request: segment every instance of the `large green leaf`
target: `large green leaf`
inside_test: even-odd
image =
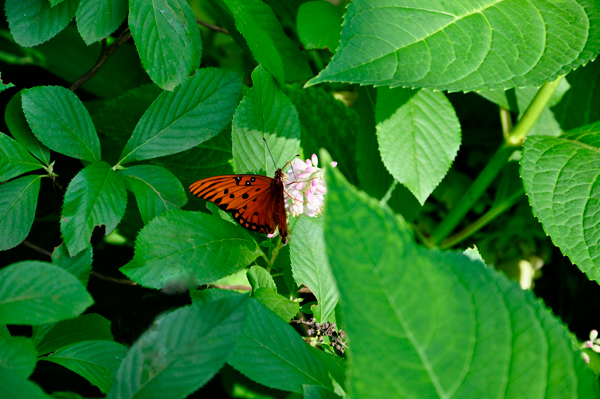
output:
[[[152,104],[143,116],[137,125],[121,156],[121,163],[153,158],[178,153],[191,148],[215,136],[226,126],[234,112],[241,93],[241,80],[238,74],[211,68],[197,70],[196,74],[172,92],[163,92]]]
[[[332,386],[326,362],[316,354],[317,350],[306,343],[291,326],[271,311],[267,309],[257,301],[251,299],[244,329],[238,340],[236,349],[230,357],[228,363],[254,381],[272,388],[302,393],[302,384],[323,386],[331,388]]]
[[[77,18],[77,27],[83,39],[87,45],[105,38],[116,30],[126,17],[128,10],[128,0],[81,0],[76,16]]]
[[[34,261],[26,261],[13,264],[0,270],[0,323],[11,324],[41,324],[54,322],[75,317],[93,304],[93,300],[82,285],[75,277],[61,269],[44,262]]]
[[[562,99],[552,110],[557,120],[565,131],[580,127],[600,120],[600,62],[592,62],[585,66],[574,71],[566,77],[572,88],[564,95]]]
[[[11,371],[0,369],[0,397],[5,398],[16,398],[39,399],[50,399],[39,386]]]
[[[338,168],[351,182],[358,184],[355,159],[356,155],[356,145],[358,133],[359,117],[355,110],[347,107],[344,103],[335,99],[333,95],[320,88],[299,89],[291,88],[288,92],[288,96],[298,111],[302,131],[301,144],[304,154],[308,159],[313,153],[318,154],[320,148],[325,148],[331,155],[334,161],[338,162]]]
[[[202,50],[202,45],[198,25],[189,4],[184,0],[129,0],[129,26],[145,69],[153,81],[166,90],[171,91],[199,67]]]
[[[249,264],[262,252],[256,243],[245,230],[236,225],[204,213],[173,210],[157,217],[145,226],[138,235],[135,244],[135,254],[132,261],[119,270],[141,285],[156,288],[162,288],[178,281],[189,282],[190,287],[212,282],[231,274]]]
[[[51,149],[65,155],[92,162],[100,160],[101,153],[99,140],[90,116],[83,104],[73,92],[60,86],[41,86],[24,91],[22,95],[22,106],[29,125],[36,136],[40,141]]]
[[[293,275],[296,282],[307,286],[317,298],[319,310],[316,312],[320,318],[316,321],[320,323],[325,322],[334,311],[339,298],[339,292],[334,278],[328,263],[323,235],[323,229],[313,221],[306,217],[301,217],[295,225],[293,233],[294,238],[291,242],[290,247],[290,255]]]
[[[0,132],[0,182],[3,182],[27,172],[42,168],[42,165],[22,146],[16,141],[4,134]]]
[[[146,224],[155,217],[170,210],[180,208],[187,203],[187,199],[186,194],[179,180],[168,170],[158,166],[148,165],[138,165],[123,170],[118,173],[124,180],[129,189],[134,193],[143,222]]]
[[[257,62],[263,65],[280,83],[308,79],[312,74],[309,65],[297,46],[284,32],[272,9],[260,0],[222,0],[233,14],[236,28],[242,35]]]
[[[443,93],[426,90],[394,89],[379,88],[377,96],[376,118],[379,148],[383,162],[394,178],[408,188],[422,205],[441,181],[449,169],[457,153],[461,141],[460,124],[452,106]]]
[[[40,186],[40,176],[31,175],[16,179],[4,184],[0,185],[0,232],[0,250],[6,250],[14,247],[22,242],[27,236],[32,226],[34,220]]]
[[[127,347],[121,344],[115,342],[98,340],[88,340],[76,343],[60,349],[46,357],[40,358],[61,365],[80,375],[99,388],[104,393],[109,391],[113,381],[116,371],[127,353]]]
[[[8,370],[13,372],[16,374],[26,378],[33,372],[36,364],[36,352],[31,340],[24,337],[11,337],[8,339],[0,341],[0,369]]]
[[[34,327],[33,339],[38,356],[53,352],[59,349],[78,342],[90,340],[114,341],[111,331],[111,325],[110,321],[98,314],[91,313],[82,315],[72,319],[64,320],[54,324],[48,324]]]
[[[536,0],[524,2],[484,0],[467,4],[458,0],[415,3],[409,0],[358,0],[349,4],[343,27],[341,44],[331,63],[315,78],[309,81],[308,85],[329,81],[392,86],[423,87],[445,90],[471,90],[505,88],[519,86],[538,86],[583,64],[594,58],[600,48],[600,6],[592,0],[567,0],[559,2]]]
[[[237,339],[244,325],[249,299],[244,294],[229,298],[183,307],[159,318],[155,323],[131,348],[119,369],[107,399],[146,398],[166,399],[186,397],[207,382],[222,366],[233,350]]]
[[[42,162],[46,165],[50,165],[50,150],[45,146],[36,138],[28,124],[25,117],[22,106],[22,92],[20,91],[11,98],[5,109],[5,122],[12,136],[25,148]]]
[[[88,247],[94,226],[104,225],[106,235],[113,231],[123,216],[126,206],[127,199],[124,181],[111,169],[110,165],[104,162],[98,162],[90,165],[79,172],[69,184],[65,196],[61,220],[61,230],[64,242],[69,253],[74,256]]]
[[[92,269],[93,253],[93,248],[90,247],[73,256],[70,256],[65,245],[61,244],[60,246],[56,247],[52,253],[52,261],[53,265],[57,266],[67,271],[72,274],[80,280],[84,286],[87,286]]]
[[[302,4],[298,9],[297,22],[298,35],[306,49],[328,49],[333,52],[337,50],[341,37],[342,13],[338,7],[327,1],[309,1]]]
[[[526,140],[521,161],[521,175],[534,213],[541,222],[546,232],[566,256],[593,280],[600,281],[600,243],[598,239],[600,235],[600,192],[598,188],[600,180],[600,122],[572,131],[555,138],[539,136],[530,137]]]
[[[9,25],[10,31],[13,37],[18,44],[25,47],[32,47],[42,43],[50,39],[65,28],[75,15],[80,0],[65,0],[56,6],[52,7],[48,0],[7,0],[5,4],[6,15]]]
[[[329,191],[326,198],[325,235],[329,260],[340,290],[345,324],[352,349],[352,362],[349,366],[351,390],[356,397],[384,398],[432,397],[475,398],[479,397],[528,398],[554,397],[569,398],[596,398],[600,391],[589,372],[579,371],[585,366],[565,327],[528,292],[522,291],[517,284],[478,261],[459,253],[424,249],[415,244],[407,226],[374,200],[352,188],[336,170],[329,168],[327,175]]]
[[[264,171],[270,176],[274,175],[276,169],[281,167],[298,153],[300,145],[300,128],[297,110],[289,99],[283,92],[273,77],[266,69],[259,65],[252,73],[253,87],[244,98],[235,113],[232,128],[233,150],[236,172],[241,173]],[[274,159],[275,166],[263,139],[265,139]]]

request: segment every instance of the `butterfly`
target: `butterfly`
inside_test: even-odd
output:
[[[189,186],[191,193],[216,204],[222,210],[231,213],[236,221],[243,227],[251,231],[266,234],[272,234],[278,226],[283,244],[287,243],[287,223],[284,193],[283,173],[282,169],[277,169],[274,178],[260,175],[244,174],[225,175],[207,178],[195,182]]]

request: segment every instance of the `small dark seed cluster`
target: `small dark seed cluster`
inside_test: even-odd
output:
[[[309,328],[307,332],[308,336],[313,337],[318,337],[319,343],[323,342],[325,336],[328,336],[330,340],[330,346],[336,349],[340,354],[344,354],[346,346],[346,341],[344,341],[345,335],[346,335],[344,331],[336,328],[336,324],[327,322],[321,324],[316,322],[316,318],[312,318],[308,321],[304,321],[300,320],[301,323],[306,324]]]

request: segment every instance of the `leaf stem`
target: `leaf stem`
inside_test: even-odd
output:
[[[470,236],[492,221],[497,217],[510,208],[521,198],[524,193],[523,189],[519,190],[511,196],[507,198],[502,202],[491,209],[476,221],[458,233],[449,237],[440,244],[439,249],[447,249],[457,244]]]
[[[525,139],[527,134],[539,118],[541,114],[548,104],[556,89],[564,77],[563,74],[552,82],[546,82],[539,90],[535,97],[530,104],[527,110],[509,135],[506,140],[507,145],[515,147],[520,147]]]
[[[198,18],[196,18],[197,23],[208,28],[209,29],[214,31],[223,33],[229,35],[231,34],[226,30],[226,29],[212,24],[202,20]]]
[[[502,169],[516,148],[503,144],[496,152],[468,190],[463,195],[457,204],[437,227],[433,232],[429,241],[434,246],[439,246],[458,225],[481,196],[487,189]]]
[[[500,118],[502,129],[502,133],[505,141],[509,140],[510,133],[512,129],[512,122],[509,110],[508,109],[504,107],[500,107]]]

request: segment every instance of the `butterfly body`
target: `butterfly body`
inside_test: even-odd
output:
[[[217,176],[200,180],[190,185],[189,189],[194,195],[212,202],[224,211],[231,213],[236,221],[243,227],[251,231],[266,234],[273,234],[278,226],[283,243],[287,243],[287,221],[284,197],[283,171],[278,168],[274,178],[260,175],[244,174]]]

